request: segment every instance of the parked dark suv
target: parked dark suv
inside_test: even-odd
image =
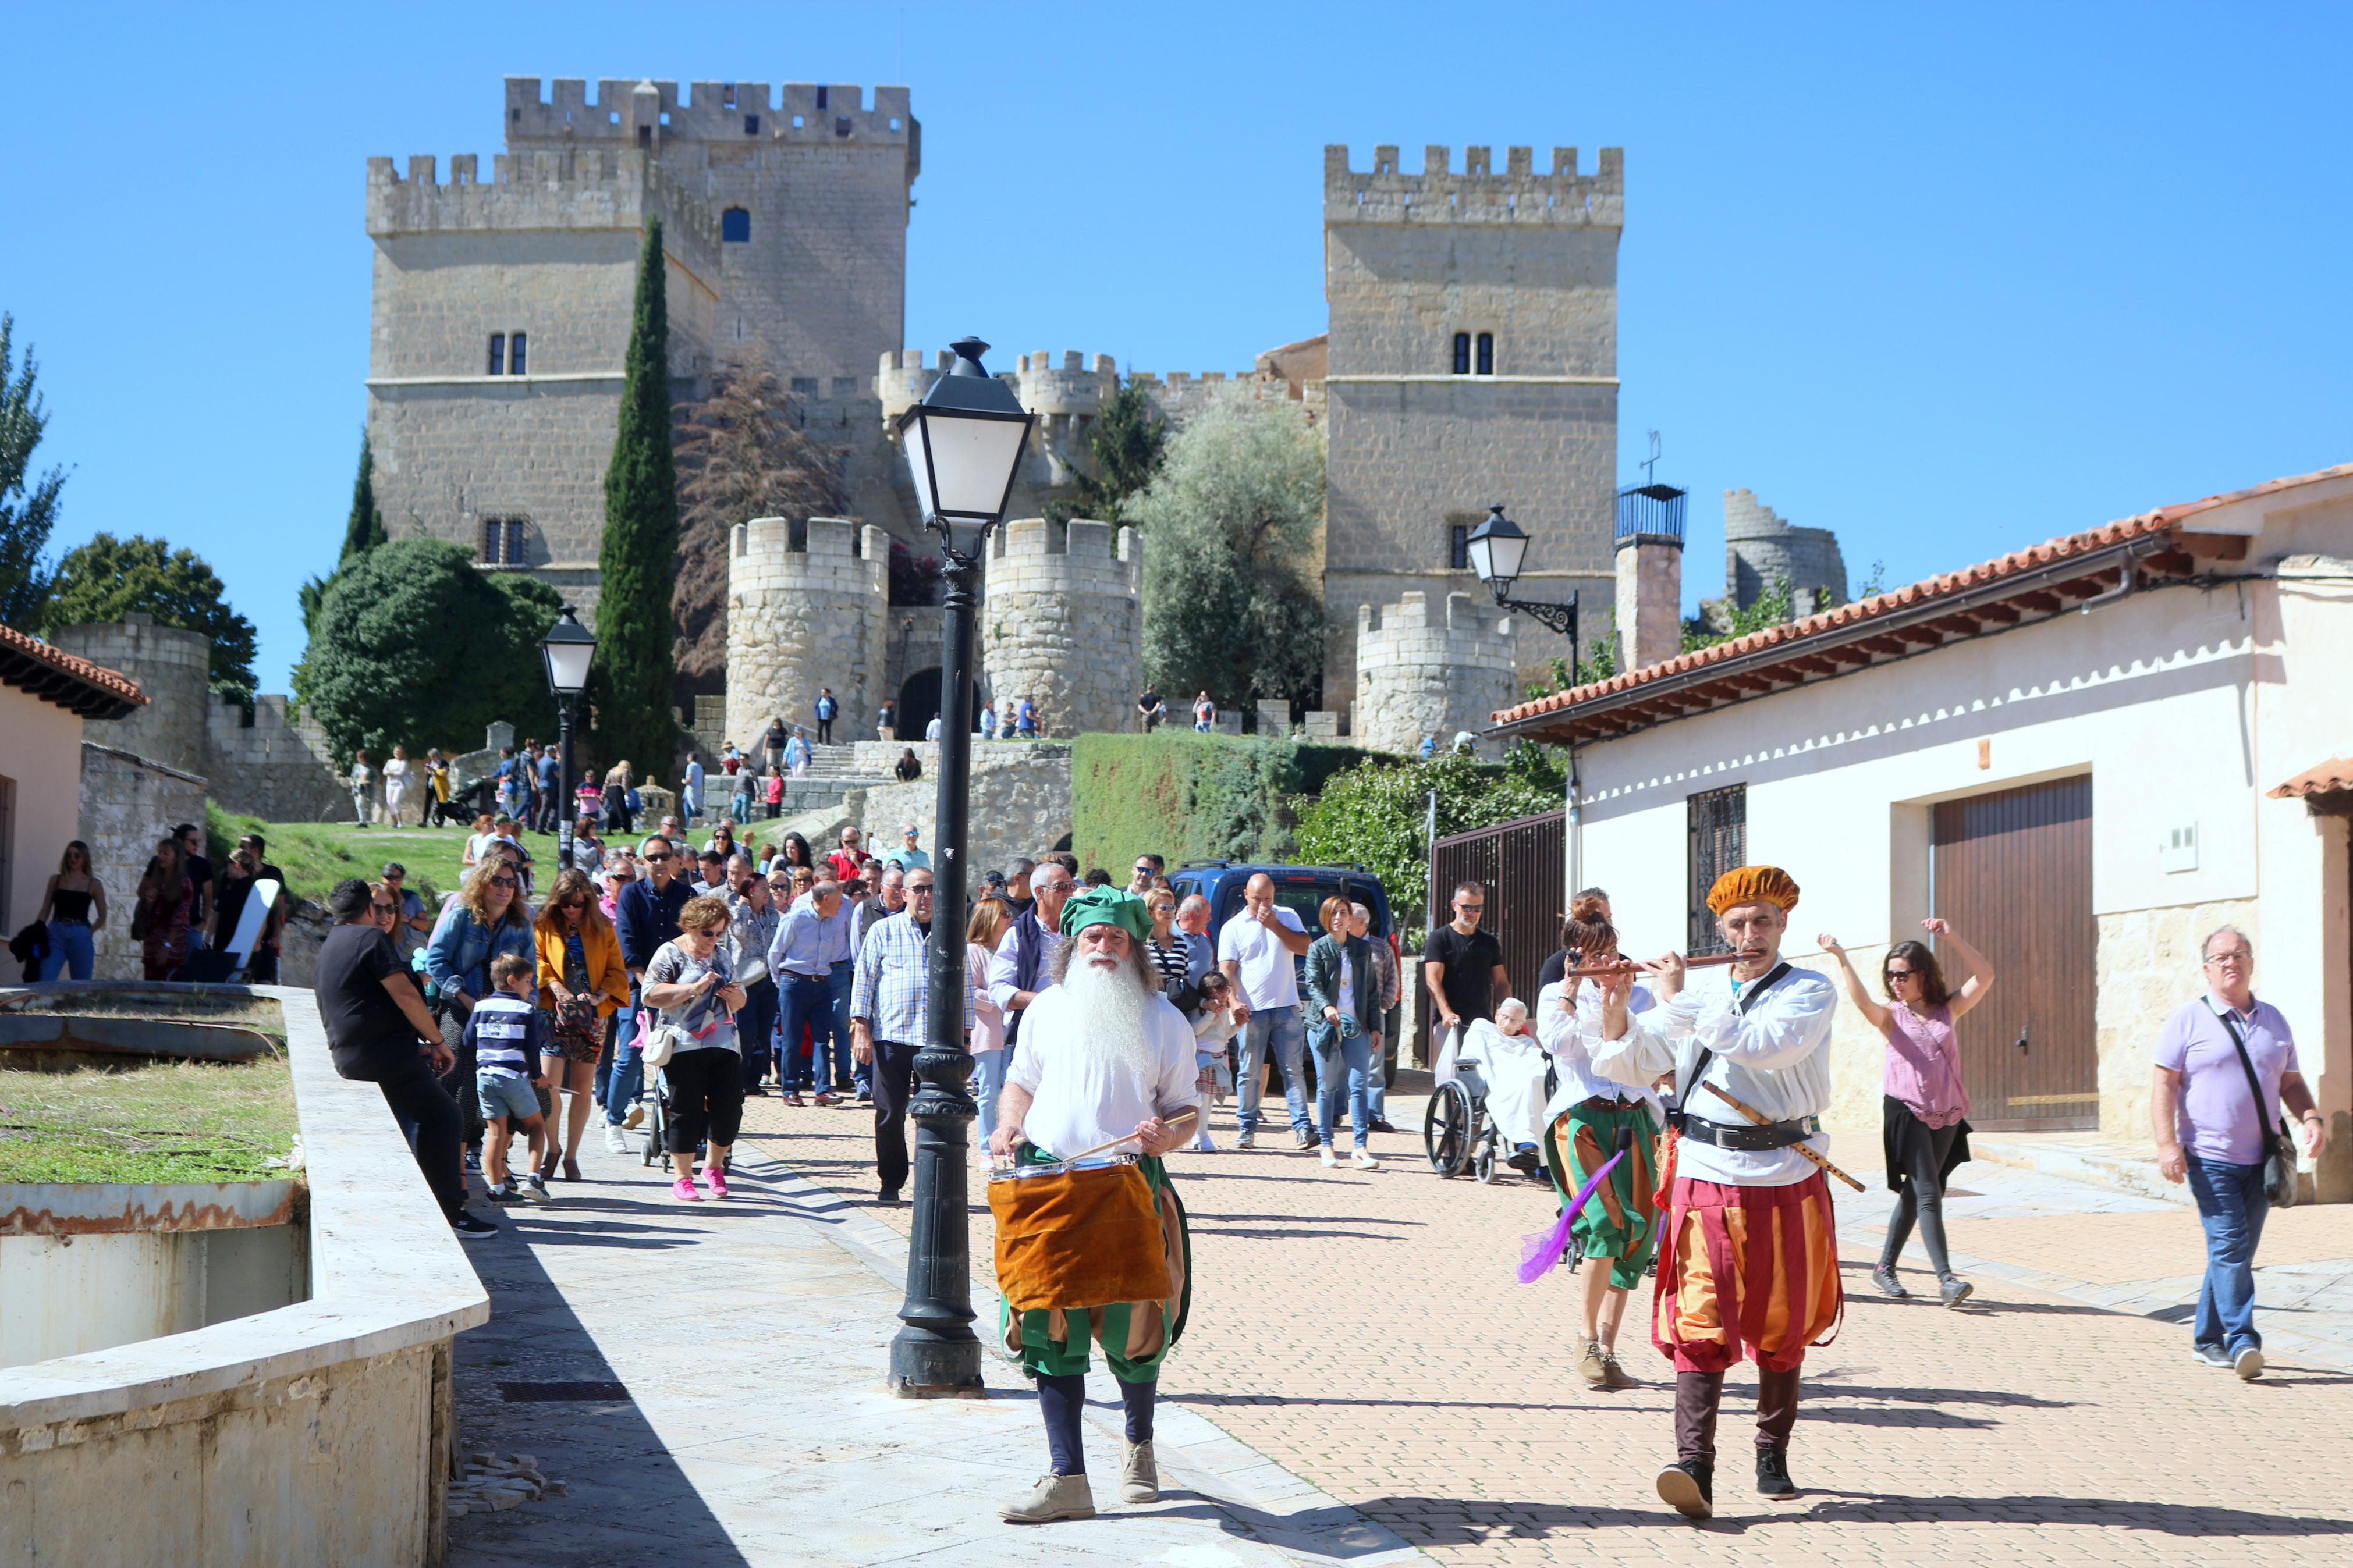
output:
[[[1213,942],[1225,923],[1243,910],[1245,885],[1252,876],[1263,873],[1273,881],[1277,903],[1293,911],[1311,938],[1324,934],[1319,910],[1325,899],[1338,894],[1366,905],[1373,916],[1367,938],[1388,942],[1393,956],[1399,954],[1398,933],[1378,877],[1356,865],[1307,866],[1208,860],[1187,862],[1169,873],[1170,884],[1180,900],[1197,893],[1208,899],[1212,911],[1208,933]],[[1385,1081],[1395,1081],[1399,1009],[1392,1007],[1383,1021]],[[1400,984],[1409,983],[1409,967],[1399,955]],[[1314,1070],[1312,1051],[1306,1062],[1311,1081]]]

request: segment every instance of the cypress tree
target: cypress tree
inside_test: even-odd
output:
[[[372,485],[373,461],[370,439],[364,435],[344,539],[339,560],[339,567],[388,542],[388,534],[375,503]]]
[[[649,220],[642,247],[616,441],[605,481],[606,518],[599,556],[600,585],[596,616],[598,682],[596,693],[597,752],[603,758],[629,760],[638,776],[671,777],[678,749],[677,727],[671,716],[673,676],[672,584],[681,533],[672,448],[662,229],[657,218]]]

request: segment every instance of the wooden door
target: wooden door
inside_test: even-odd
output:
[[[2095,925],[2092,903],[2092,780],[2084,775],[1945,803],[1934,807],[1931,878],[1932,906],[1985,954],[1999,974],[1989,997],[1961,1020],[1957,1032],[1976,1126],[1988,1131],[2097,1128]],[[1963,976],[1948,943],[1936,944],[1948,984],[1957,989]]]

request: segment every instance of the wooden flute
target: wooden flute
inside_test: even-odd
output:
[[[1565,972],[1564,978],[1603,977],[1630,973],[1645,973],[1639,964],[1628,962],[1571,969]],[[1737,962],[1742,955],[1732,952],[1687,958],[1685,962],[1686,970],[1725,965]]]

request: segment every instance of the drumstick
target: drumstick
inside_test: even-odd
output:
[[[1642,972],[1641,966],[1629,961],[1607,964],[1571,969],[1565,972],[1564,978],[1599,977]],[[1738,962],[1744,955],[1734,952],[1688,958],[1684,961],[1686,969],[1719,966]]]
[[[1804,1156],[1824,1173],[1842,1182],[1858,1192],[1866,1191],[1864,1184],[1849,1175],[1803,1142],[1788,1145]],[[1770,1119],[1711,1082],[1702,1085],[1729,1104],[1754,1124],[1769,1125]]]
[[[1056,1163],[1065,1164],[1071,1163],[1103,1153],[1134,1140],[1136,1133],[1131,1133],[1108,1142]],[[1173,1131],[1194,1121],[1198,1115],[1198,1108],[1188,1107],[1166,1120],[1166,1125]]]

